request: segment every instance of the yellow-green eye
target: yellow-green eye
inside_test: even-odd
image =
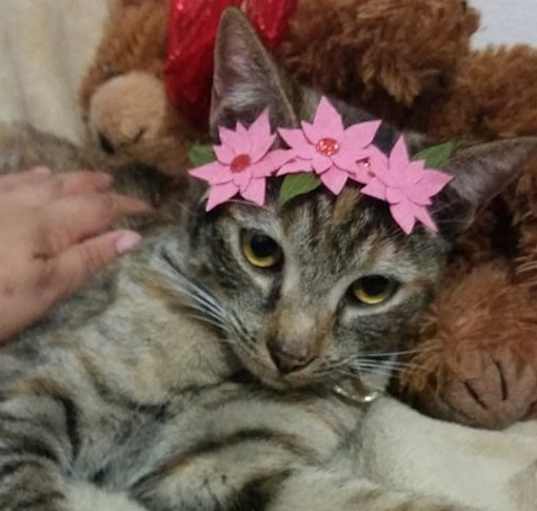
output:
[[[398,285],[396,281],[380,275],[372,275],[361,278],[353,283],[350,290],[353,299],[357,300],[361,305],[378,305],[385,302],[393,295],[396,290]]]
[[[253,231],[244,233],[242,240],[242,250],[245,257],[250,264],[257,268],[268,269],[276,267],[283,260],[283,254],[279,245],[271,238],[258,232]]]

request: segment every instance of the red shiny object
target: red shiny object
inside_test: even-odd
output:
[[[316,147],[317,151],[325,156],[332,156],[339,152],[340,147],[338,143],[335,139],[329,138],[323,138],[317,143]]]
[[[241,172],[251,164],[251,159],[249,155],[245,154],[241,154],[241,155],[236,156],[232,162],[231,161],[230,169],[233,173],[237,173]]]
[[[294,13],[297,7],[298,0],[248,0],[245,2],[245,11],[247,15],[253,23],[267,46],[272,49],[277,47],[281,42],[288,27],[288,23],[291,17]]]
[[[200,126],[206,125],[208,118],[213,67],[213,54],[219,21],[224,10],[230,6],[240,7],[247,15],[268,47],[275,48],[281,41],[287,28],[289,19],[296,8],[297,0],[171,0],[168,30],[168,42],[165,78],[167,93],[172,104]]]

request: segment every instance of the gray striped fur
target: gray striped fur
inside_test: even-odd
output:
[[[0,357],[0,508],[7,511],[25,510],[72,511],[84,509],[99,497],[102,510],[126,509],[219,511],[244,510],[325,509],[335,503],[343,509],[397,510],[401,508],[432,510],[459,508],[378,489],[364,479],[359,456],[359,424],[364,410],[337,397],[321,384],[282,392],[260,384],[243,374],[243,365],[234,352],[239,339],[190,316],[201,302],[188,296],[197,288],[175,268],[187,269],[192,256],[185,245],[186,235],[173,226],[156,233],[142,252],[126,261],[106,279],[108,286],[90,288],[52,314],[48,320],[21,335]],[[163,261],[163,252],[173,259],[173,266]],[[305,490],[315,483],[313,496]]]
[[[187,200],[168,197],[167,220],[147,228],[148,239],[142,251],[126,259],[5,348],[0,359],[0,508],[4,511],[288,511],[449,511],[464,511],[461,506],[383,488],[368,480],[360,458],[360,422],[367,409],[334,394],[333,385],[359,381],[367,387],[385,386],[395,354],[403,348],[405,337],[436,289],[451,242],[420,229],[407,238],[392,223],[385,207],[349,189],[337,199],[320,190],[281,208],[272,196],[265,209],[235,202],[208,215],[203,210],[202,192],[193,187]],[[224,19],[218,50],[245,73],[230,73],[239,81],[228,83],[217,60],[213,122],[249,121],[259,110],[276,102],[274,123],[292,123],[298,118],[310,118],[320,95],[283,81],[243,18],[231,10]],[[67,144],[25,128],[0,131],[0,167],[8,172],[35,163],[53,164],[59,171],[96,162]],[[286,262],[280,272],[264,273],[249,266],[239,250],[240,231],[253,228],[272,236],[283,248]],[[401,283],[400,291],[387,304],[368,310],[356,308],[345,297],[352,280],[369,273],[389,274]],[[301,371],[281,375],[272,361],[266,345],[274,338],[316,343],[317,357]],[[162,191],[137,168],[138,187],[122,177],[121,189],[151,198]],[[386,127],[376,143],[386,151],[396,135]],[[365,114],[338,103],[348,123]]]

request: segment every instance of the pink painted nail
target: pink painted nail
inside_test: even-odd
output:
[[[34,174],[41,175],[49,175],[51,174],[51,170],[47,167],[43,166],[39,166],[34,168],[30,171]]]
[[[115,246],[117,253],[120,255],[127,253],[135,249],[141,244],[142,240],[142,236],[135,232],[131,231],[124,231],[119,237],[116,241]]]

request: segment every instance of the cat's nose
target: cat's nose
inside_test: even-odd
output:
[[[299,342],[283,342],[277,339],[273,339],[267,344],[271,358],[278,369],[281,373],[286,374],[298,371],[308,366],[314,360],[315,355],[308,344]]]

